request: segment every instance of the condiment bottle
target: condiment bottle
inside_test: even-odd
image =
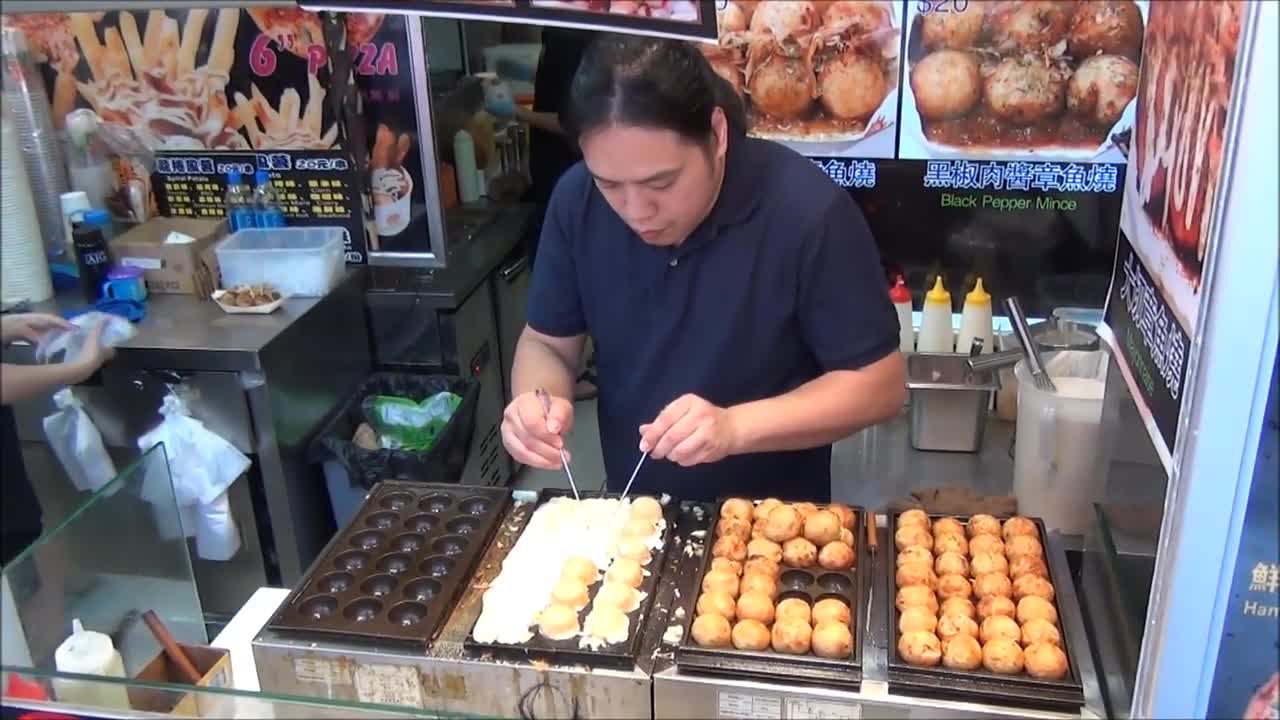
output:
[[[904,278],[899,275],[894,286],[890,291],[890,298],[896,309],[900,327],[900,351],[905,352],[913,352],[915,345],[915,339],[912,315],[912,301],[910,292],[906,286]]]
[[[81,288],[85,302],[92,305],[101,298],[102,285],[106,278],[110,263],[105,232],[109,229],[111,221],[109,214],[105,210],[94,209],[81,213],[78,221],[73,224],[73,238]]]
[[[951,295],[944,287],[941,273],[936,278],[934,286],[925,296],[922,322],[917,344],[917,351],[923,353],[949,353],[954,351],[954,336],[951,319]]]
[[[125,678],[122,657],[107,634],[85,630],[78,618],[73,621],[73,633],[63,641],[54,653],[57,672]],[[57,700],[62,703],[95,707],[131,709],[124,686],[107,682],[54,678],[53,684]]]
[[[957,352],[967,352],[975,338],[983,339],[982,354],[988,354],[992,352],[994,344],[991,297],[984,289],[981,277],[978,277],[973,290],[966,295],[962,313],[959,335],[956,345]]]

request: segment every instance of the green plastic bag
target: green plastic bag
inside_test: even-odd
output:
[[[362,411],[366,420],[377,434],[382,448],[424,451],[431,449],[462,401],[462,397],[448,391],[435,394],[419,403],[405,397],[377,395],[366,397],[362,403]]]

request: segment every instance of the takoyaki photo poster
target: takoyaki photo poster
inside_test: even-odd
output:
[[[511,23],[562,26],[604,31],[713,41],[716,37],[715,7],[717,0],[300,0],[300,5],[310,10],[371,11]]]
[[[1167,467],[1173,446],[1201,300],[1202,274],[1205,262],[1219,240],[1212,227],[1214,208],[1220,201],[1231,142],[1227,129],[1239,79],[1241,31],[1247,24],[1251,4],[1242,0],[1191,0],[1151,3],[1137,92],[1132,147],[1124,185],[1117,253],[1102,331],[1119,351],[1120,366]]]
[[[699,45],[715,72],[732,86],[746,106],[751,135],[778,141],[809,157],[894,158],[899,97],[902,3],[885,1],[836,2],[721,0],[717,4],[718,43]]]

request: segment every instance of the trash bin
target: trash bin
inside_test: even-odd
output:
[[[370,488],[382,480],[402,480],[438,483],[458,483],[462,475],[473,435],[480,385],[477,379],[442,375],[419,375],[399,373],[375,373],[360,384],[347,402],[329,421],[311,443],[310,456],[312,462],[322,463],[336,523],[341,528],[350,521]],[[388,449],[367,450],[354,444],[352,438],[359,425],[365,421],[361,407],[363,400],[370,395],[403,396],[419,402],[445,390],[463,398],[433,446],[427,451]]]

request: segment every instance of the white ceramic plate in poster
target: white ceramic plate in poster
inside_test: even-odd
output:
[[[980,146],[952,144],[932,140],[926,136],[910,79],[914,65],[927,54],[919,45],[919,20],[924,12],[953,11],[978,0],[909,0],[904,28],[905,40],[902,61],[902,86],[903,97],[898,157],[905,159],[1033,160],[1056,161],[1125,163],[1125,156],[1116,145],[1116,137],[1132,131],[1137,100],[1130,100],[1116,123],[1106,130],[1097,129],[1097,143],[1064,145],[1046,142],[1030,146],[993,144]],[[1129,0],[1137,7],[1145,30],[1148,20],[1148,0]],[[1071,68],[1078,67],[1080,61],[1074,61]],[[1051,122],[1058,122],[1062,116],[1056,116]],[[979,108],[984,101],[979,99]]]

